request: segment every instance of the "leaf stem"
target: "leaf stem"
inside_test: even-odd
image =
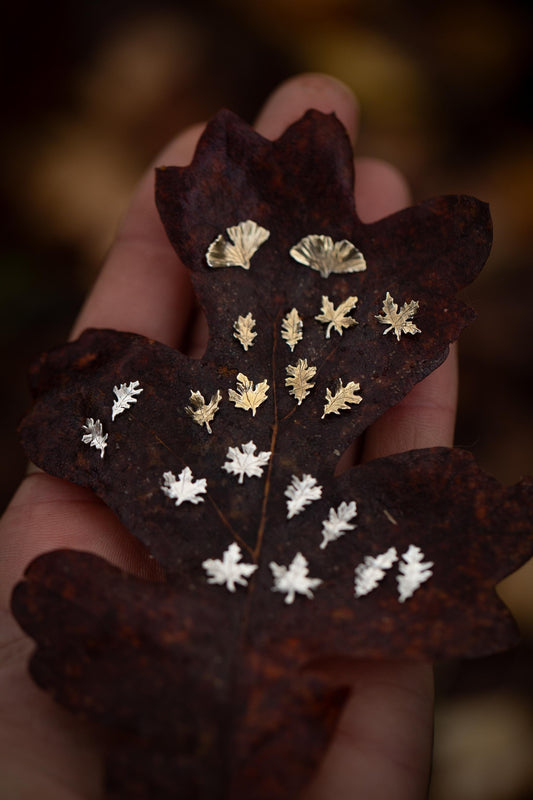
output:
[[[257,563],[261,550],[264,533],[266,525],[266,512],[270,491],[272,470],[276,454],[276,445],[279,426],[277,402],[276,361],[278,338],[277,336],[281,313],[279,310],[272,324],[273,335],[272,358],[272,389],[274,408],[274,418],[270,446],[271,457],[269,461],[264,490],[261,512],[261,516],[258,529],[255,547],[253,551],[253,558]]]

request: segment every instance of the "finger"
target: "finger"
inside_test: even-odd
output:
[[[165,234],[155,206],[153,169],[150,169],[140,182],[116,241],[103,267],[96,284],[79,316],[72,333],[73,338],[87,327],[106,327],[134,331],[176,346],[183,338],[191,311],[193,296],[188,273],[180,263]],[[131,572],[156,578],[157,568],[142,547],[126,530],[111,511],[90,492],[47,475],[33,475],[23,482],[1,521],[0,594],[4,608],[12,587],[26,565],[39,554],[58,547],[69,547],[88,550]],[[166,148],[156,163],[188,164],[203,126],[197,126],[186,131]]]
[[[357,212],[362,221],[368,223],[373,222],[398,211],[411,203],[411,193],[406,179],[398,169],[383,160],[365,157],[360,157],[355,159],[355,198]]]
[[[97,281],[73,328],[72,337],[76,337],[87,327],[111,328],[135,332],[173,346],[179,346],[183,340],[193,304],[193,295],[188,270],[182,265],[167,238],[157,211],[154,198],[154,166],[168,164],[183,166],[190,163],[203,126],[196,125],[179,136],[161,153],[142,179]]]
[[[342,681],[350,686],[351,692],[338,724],[334,737],[319,771],[304,796],[304,800],[351,800],[358,798],[377,800],[421,800],[427,796],[432,741],[433,721],[432,711],[433,693],[432,671],[428,664],[398,661],[368,662],[354,662],[346,668]]]
[[[70,548],[80,550],[89,550],[125,570],[152,580],[161,579],[161,574],[155,561],[149,557],[144,547],[124,527],[117,518],[90,490],[73,485],[44,473],[35,473],[24,480],[0,521],[0,608],[7,608],[12,588],[21,577],[28,563],[40,554],[58,548]]]
[[[452,344],[449,355],[442,365],[413,388],[402,401],[390,409],[368,429],[365,435],[362,457],[363,461],[409,450],[438,446],[449,446],[453,443],[457,400],[458,378],[457,351],[456,346]]]
[[[389,410],[365,432],[362,456],[363,461],[411,449],[442,445],[447,447],[453,443],[457,398],[457,349],[452,346],[448,357],[441,366],[413,388],[401,402]],[[399,210],[410,203],[410,194],[407,183],[401,174],[389,164],[374,159],[360,159],[356,164],[356,204],[361,218],[369,223]]]
[[[357,132],[359,113],[358,104],[351,90],[343,83],[329,76],[310,72],[290,79],[273,92],[265,103],[256,120],[256,129],[266,138],[277,139],[289,125],[297,120],[309,109],[315,109],[324,113],[334,113],[343,124],[353,142]]]
[[[409,187],[402,173],[387,162],[379,159],[366,158],[355,158],[355,203],[358,215],[365,222],[372,222],[380,219],[410,204],[410,192]],[[360,460],[362,451],[361,438],[347,448],[341,457],[337,466],[336,474],[340,474]]]
[[[334,797],[338,800],[348,800],[358,797],[386,800],[391,797],[408,800],[426,797],[430,767],[433,718],[433,680],[431,667],[425,664],[388,661],[367,663],[353,662],[346,680],[352,689],[326,756],[306,798],[312,800]],[[369,429],[364,438],[363,461],[413,447],[446,442],[453,429],[456,383],[455,364],[453,355],[439,370],[419,385],[397,406],[389,411]],[[406,181],[398,171],[384,162],[359,158],[356,162],[356,207],[362,220],[370,223],[409,205],[410,194]]]

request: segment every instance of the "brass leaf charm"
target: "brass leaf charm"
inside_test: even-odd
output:
[[[315,384],[310,382],[316,373],[317,369],[315,366],[308,366],[307,359],[299,359],[296,365],[287,365],[286,370],[288,376],[285,380],[285,385],[291,387],[288,392],[297,399],[299,406],[308,395]]]
[[[330,338],[332,327],[339,335],[343,335],[343,330],[357,324],[354,318],[347,316],[350,310],[354,308],[358,300],[357,296],[351,296],[344,300],[336,309],[327,296],[322,296],[322,301],[321,314],[315,316],[315,319],[328,325],[326,332],[326,338]]]
[[[349,410],[349,404],[358,404],[362,401],[362,397],[354,393],[361,388],[359,384],[351,381],[345,386],[343,386],[342,380],[338,379],[336,385],[334,395],[329,388],[326,391],[326,402],[322,419],[327,415],[331,413],[337,414],[342,410]]]
[[[209,266],[215,268],[231,266],[239,266],[246,270],[250,269],[250,260],[257,250],[270,237],[270,232],[251,220],[247,220],[225,230],[231,242],[227,242],[220,234],[210,245],[206,254],[206,259]]]
[[[384,325],[390,325],[382,332],[386,334],[392,330],[398,341],[402,333],[416,334],[421,332],[419,328],[411,321],[419,307],[418,301],[405,302],[399,312],[398,305],[393,299],[388,290],[382,307],[383,315],[375,315],[377,320]]]
[[[240,342],[246,352],[250,346],[252,346],[257,334],[253,329],[256,323],[255,319],[252,316],[251,311],[244,317],[240,315],[234,323],[234,327],[235,331],[233,335]]]
[[[191,390],[190,405],[185,408],[186,413],[200,426],[205,425],[209,435],[212,431],[210,424],[219,408],[220,401],[223,399],[220,390],[217,390],[216,394],[212,396],[210,402],[206,403],[202,394],[198,391]]]
[[[257,408],[267,399],[267,394],[269,387],[266,379],[254,386],[253,381],[249,380],[242,372],[237,375],[237,391],[229,388],[229,400],[235,404],[236,408],[240,408],[252,411],[252,415],[255,416]]]
[[[296,308],[292,308],[292,310],[286,314],[282,321],[282,337],[293,353],[295,345],[303,338],[303,322]]]
[[[332,273],[345,273],[358,272],[366,270],[366,262],[361,252],[348,240],[341,240],[335,243],[330,236],[312,234],[301,239],[290,251],[290,255],[298,262],[320,272],[321,276],[326,278]]]

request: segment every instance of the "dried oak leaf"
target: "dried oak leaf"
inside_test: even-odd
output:
[[[59,550],[35,560],[15,593],[13,605],[18,621],[39,645],[30,667],[35,680],[72,711],[113,727],[121,733],[109,758],[109,784],[119,797],[174,798],[177,785],[183,798],[270,798],[293,796],[310,777],[342,699],[320,676],[304,669],[312,660],[334,656],[475,656],[513,644],[517,635],[515,624],[494,591],[495,584],[533,553],[531,515],[533,484],[528,481],[506,490],[478,469],[470,455],[458,450],[432,449],[377,460],[341,475],[329,493],[288,523],[279,501],[269,506],[269,535],[264,537],[257,571],[246,590],[238,587],[234,593],[208,583],[200,565],[205,556],[219,550],[209,529],[199,534],[196,507],[181,520],[174,515],[175,537],[187,541],[190,555],[179,576],[165,584],[152,584],[124,573],[94,555]],[[392,569],[376,590],[361,598],[354,597],[354,566],[394,546],[402,554],[414,542],[434,564],[433,575],[406,603],[400,604]],[[298,596],[290,606],[272,591],[269,561],[288,564],[298,551],[306,554],[312,575],[321,577],[323,584],[314,590],[314,601]],[[346,497],[357,502],[357,526],[322,550],[320,521]]]
[[[351,440],[444,359],[449,345],[474,314],[453,296],[478,273],[489,251],[490,223],[486,206],[469,197],[435,199],[367,226],[354,212],[352,156],[347,136],[335,117],[310,112],[274,143],[264,139],[226,111],[208,125],[191,167],[159,170],[156,196],[166,231],[191,273],[212,333],[204,358],[195,361],[161,344],[133,334],[89,330],[79,340],[42,357],[33,371],[34,408],[20,428],[30,458],[49,472],[94,489],[166,569],[166,584],[153,584],[134,578],[87,554],[61,552],[45,555],[32,564],[13,598],[14,614],[39,645],[31,665],[34,677],[66,706],[129,735],[118,737],[108,755],[108,784],[116,797],[186,798],[271,798],[294,795],[308,780],[339,708],[340,697],[321,675],[303,669],[313,660],[336,655],[425,657],[482,655],[515,642],[516,628],[494,591],[495,584],[532,554],[532,486],[528,481],[506,490],[480,471],[467,454],[442,449],[414,452],[377,461],[333,477],[338,457]],[[393,569],[374,592],[356,599],[353,569],[367,557],[396,546],[400,555],[412,545],[419,547],[435,573],[405,603],[399,603]],[[290,248],[311,233],[349,241],[364,255],[366,271],[322,275],[290,257]],[[271,234],[249,257],[249,269],[207,266],[206,253],[217,237],[251,219]],[[284,383],[292,355],[282,337],[282,321],[294,307],[304,323],[298,353],[317,368],[314,391],[299,405]],[[311,578],[320,580],[312,600],[299,594],[289,606],[273,588],[271,564],[290,566],[299,552],[307,561]],[[236,541],[246,562],[259,567],[235,592],[209,582],[202,562],[219,558]],[[378,318],[387,292],[404,302],[418,301],[417,337],[385,337]],[[272,455],[261,477],[246,478],[241,486],[223,467],[230,447],[242,447],[247,442]],[[357,295],[357,325],[329,341],[317,316],[325,292],[336,305]],[[326,390],[339,380],[360,383],[361,404],[321,420]],[[323,488],[321,496],[289,520],[284,495],[293,478],[308,474]],[[332,509],[353,501],[358,505],[355,528],[321,549],[323,523]],[[270,387],[254,416],[228,401],[240,374]],[[162,489],[187,467],[194,481],[207,481],[201,502],[176,504]],[[207,398],[223,394],[211,434],[187,414],[192,390]],[[143,394],[112,420],[113,387],[138,381]],[[235,319],[246,312],[256,320],[257,340],[247,353],[233,336]],[[105,453],[82,442],[83,427],[90,418],[105,437]]]

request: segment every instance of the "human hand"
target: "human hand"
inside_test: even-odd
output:
[[[0,658],[0,797],[49,800],[102,797],[102,751],[94,730],[71,718],[33,685],[27,674],[26,659],[32,646],[19,631],[8,611],[10,593],[29,561],[41,553],[61,546],[93,552],[128,571],[154,577],[155,565],[107,507],[89,491],[42,473],[35,473],[24,480],[0,524],[0,585],[1,589]],[[367,800],[415,800],[426,796],[432,743],[432,679],[430,665],[397,661],[366,662],[354,661],[336,663],[331,669],[352,690],[327,754],[306,795],[306,800],[360,798]],[[204,349],[208,329],[196,309],[187,270],[179,264],[162,228],[154,203],[152,169],[142,181],[104,268],[75,326],[74,338],[86,327],[106,327],[134,331],[181,349],[187,341],[191,355]],[[389,410],[366,433],[361,451],[363,461],[405,450],[452,443],[456,393],[455,354],[413,390],[399,405]],[[354,140],[357,128],[357,106],[347,88],[324,76],[301,76],[286,83],[269,98],[257,121],[258,132],[275,139],[310,107],[337,114]],[[403,178],[390,165],[366,159],[357,161],[356,204],[364,222],[380,218],[405,206],[410,198]],[[178,136],[156,162],[183,165],[190,162],[201,128],[195,127]]]

